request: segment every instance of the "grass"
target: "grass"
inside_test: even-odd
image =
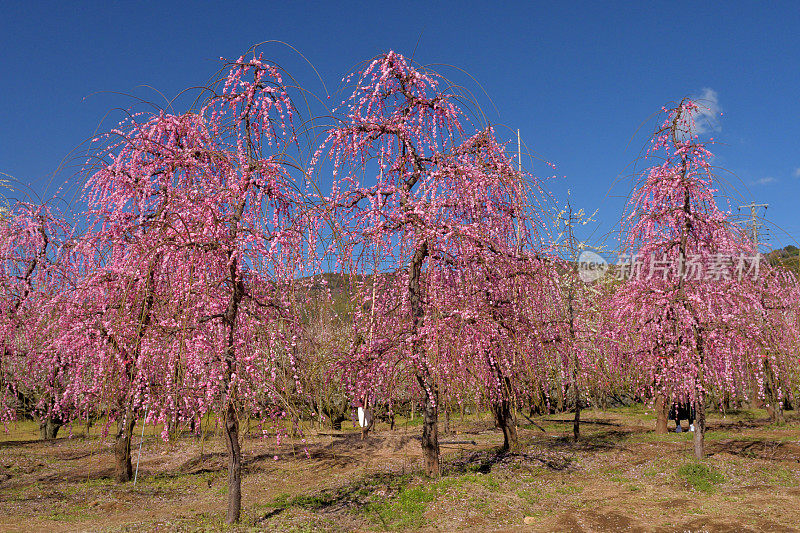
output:
[[[417,529],[427,525],[429,520],[424,516],[429,506],[450,490],[459,491],[461,496],[469,496],[471,492],[470,487],[475,485],[480,486],[491,492],[496,492],[500,490],[500,483],[492,474],[467,473],[465,474],[446,476],[436,481],[422,481],[417,485],[405,485],[395,496],[369,503],[364,509],[365,514],[373,518],[379,523],[381,528],[393,530],[400,530]],[[482,509],[488,504],[476,501],[473,505],[477,508]]]
[[[712,467],[703,463],[693,461],[680,466],[678,470],[678,475],[686,480],[687,483],[695,490],[707,493],[713,493],[716,489],[716,485],[723,483],[725,479],[723,475]]]
[[[626,440],[632,443],[649,442],[673,442],[678,443],[691,440],[693,433],[686,431],[679,433],[675,433],[673,430],[665,434],[658,434],[654,432],[638,433],[632,434],[625,439]]]
[[[245,481],[241,526],[230,528],[224,524],[226,472],[215,459],[210,471],[186,472],[172,453],[182,453],[188,461],[204,451],[219,454],[222,444],[214,437],[211,423],[205,445],[185,435],[163,446],[147,426],[143,458],[148,459],[135,487],[116,484],[103,473],[112,456],[107,440],[63,439],[56,443],[7,445],[0,450],[4,472],[10,476],[0,491],[0,528],[32,519],[31,529],[44,529],[60,521],[65,529],[236,531],[446,530],[500,528],[515,530],[526,524],[550,531],[576,517],[591,530],[629,527],[694,527],[699,517],[730,522],[764,530],[795,523],[793,513],[800,493],[790,488],[800,485],[800,467],[793,460],[800,452],[792,442],[777,447],[776,442],[796,441],[800,433],[794,416],[787,427],[772,428],[758,412],[740,415],[759,419],[752,425],[721,427],[706,434],[715,455],[700,464],[690,459],[692,433],[656,435],[646,420],[647,408],[640,407],[588,412],[601,423],[584,426],[582,442],[574,446],[569,439],[571,425],[536,418],[548,430],[546,434],[534,427],[520,430],[520,450],[506,455],[497,451],[503,436],[490,430],[487,415],[451,416],[455,436],[464,431],[468,436],[444,438],[480,442],[454,451],[444,450],[441,479],[425,479],[415,460],[418,444],[413,442],[414,430],[404,431],[402,418],[393,434],[383,427],[369,447],[351,452],[355,438],[332,439],[326,430],[315,442],[327,455],[309,459],[298,456],[272,462],[273,442],[254,438],[242,440],[251,463]],[[14,428],[35,436],[38,427],[28,422]],[[365,462],[351,465],[338,459],[348,455]],[[775,497],[775,510],[767,511]],[[126,514],[133,510],[138,522]],[[160,502],[150,510],[150,500]]]
[[[38,423],[34,421],[24,420],[7,423],[4,430],[0,430],[0,442],[13,441],[18,441],[35,440],[39,438],[39,430]]]
[[[653,409],[645,405],[639,404],[629,406],[625,407],[609,408],[600,412],[611,414],[618,414],[637,418],[641,420],[651,421],[656,419]]]
[[[534,488],[523,490],[517,491],[517,496],[521,499],[530,504],[537,504],[541,502],[543,496],[543,492],[540,488],[534,487]]]
[[[797,479],[794,473],[786,468],[782,467],[769,467],[771,468],[762,469],[762,475],[768,483],[783,487],[792,487],[797,486]]]
[[[555,491],[557,494],[566,495],[573,495],[581,493],[584,489],[581,486],[565,484],[565,485],[556,488]]]
[[[392,500],[382,503],[371,504],[366,510],[367,514],[375,516],[386,529],[400,530],[417,529],[425,525],[427,520],[424,515],[429,503],[435,501],[439,495],[439,489],[436,485],[428,486],[423,485],[411,488],[405,488]]]
[[[468,483],[472,483],[480,485],[491,491],[496,491],[500,485],[499,481],[491,474],[466,474],[455,478],[453,483],[460,486]]]

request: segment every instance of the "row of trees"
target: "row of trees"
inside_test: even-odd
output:
[[[648,155],[657,161],[637,185],[625,217],[628,252],[639,252],[648,275],[586,284],[580,281],[571,211],[565,216],[569,254],[549,240],[542,184],[515,164],[491,127],[476,127],[461,108],[461,96],[443,78],[390,51],[353,75],[354,89],[306,161],[294,123],[298,115],[279,69],[256,56],[229,63],[226,75],[204,91],[202,105],[185,113],[134,114],[97,141],[86,171],[85,208],[73,224],[51,204],[16,203],[1,223],[2,355],[0,362],[4,417],[11,420],[22,407],[42,420],[42,437],[53,438],[63,423],[101,417],[115,437],[116,480],[131,479],[131,440],[136,422],[163,423],[164,438],[181,425],[196,429],[206,413],[218,412],[229,456],[228,522],[238,522],[241,505],[240,417],[257,417],[280,438],[305,415],[340,423],[356,398],[383,405],[391,413],[403,401],[419,396],[423,409],[422,447],[426,474],[439,475],[439,415],[455,403],[490,407],[508,449],[516,444],[517,410],[568,397],[575,410],[574,438],[579,438],[580,408],[588,400],[622,389],[656,405],[659,430],[666,431],[666,410],[673,401],[691,401],[698,409],[695,451],[702,458],[705,405],[763,396],[777,417],[797,386],[797,284],[794,277],[762,265],[758,274],[720,276],[719,259],[757,255],[716,206],[708,151],[692,132],[697,105],[688,99],[668,111]],[[336,265],[337,278],[322,272],[327,260]],[[342,288],[329,286],[332,279],[346,280]],[[319,192],[333,178],[329,194]]]

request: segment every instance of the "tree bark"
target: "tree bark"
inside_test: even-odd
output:
[[[577,261],[573,262],[573,279],[571,280],[568,295],[568,308],[570,337],[573,344],[572,378],[574,406],[575,411],[573,423],[573,441],[578,442],[580,435],[580,415],[581,411],[580,398],[580,390],[578,385],[579,369],[580,360],[574,349],[577,338],[575,324],[575,279],[578,275],[577,268]],[[570,239],[570,243],[574,246],[574,238],[572,224],[568,225]],[[577,260],[576,256],[578,252],[573,252],[573,260]],[[570,207],[570,220],[572,220],[572,212]]]
[[[412,360],[417,361],[418,365],[416,376],[420,386],[424,392],[424,407],[422,445],[425,473],[431,477],[440,477],[440,469],[438,433],[438,390],[432,379],[431,373],[421,353],[420,339],[414,339],[411,346]],[[422,300],[421,287],[421,275],[422,265],[428,255],[429,249],[427,240],[423,240],[416,248],[408,267],[409,278],[407,291],[407,295],[411,310],[412,326],[411,335],[416,336],[422,327],[425,319],[425,312]]]
[[[370,408],[366,407],[366,403],[365,401],[363,409],[364,422],[369,422],[361,428],[361,440],[365,440],[368,436],[370,430],[373,428],[375,421],[374,415]]]
[[[656,431],[657,434],[667,434],[668,432],[667,426],[668,416],[668,408],[666,396],[663,394],[657,394],[655,402],[655,408],[657,416]]]
[[[223,437],[225,441],[228,454],[228,499],[226,517],[226,524],[234,524],[239,522],[241,510],[241,475],[242,457],[239,439],[239,424],[233,403],[230,399],[225,412],[223,426]]]
[[[704,440],[706,422],[705,399],[704,393],[701,389],[704,378],[704,353],[703,334],[704,330],[700,327],[696,326],[694,328],[698,358],[698,366],[699,370],[695,387],[695,429],[693,437],[694,453],[697,460],[701,460],[705,457]]]
[[[765,375],[765,396],[766,398],[765,407],[771,422],[779,424],[785,423],[784,413],[779,400],[777,391],[775,375],[770,364],[769,359],[765,358],[763,363]]]
[[[436,387],[418,375],[417,378],[422,388],[425,392],[425,400],[423,414],[422,448],[425,474],[430,477],[440,477],[440,460],[439,455],[440,451],[438,439],[438,401]]]
[[[226,310],[223,316],[223,322],[227,330],[227,344],[225,354],[226,368],[223,381],[225,396],[225,407],[223,428],[228,456],[228,502],[226,518],[226,523],[231,524],[239,523],[241,507],[241,469],[242,459],[239,438],[239,425],[235,405],[236,390],[231,383],[237,360],[236,353],[235,335],[239,306],[245,294],[245,285],[239,271],[238,262],[234,255],[234,250],[230,248],[227,255],[230,261],[229,272],[232,290]],[[244,198],[238,206],[230,225],[230,239],[234,242],[238,232],[238,227],[245,205]]]
[[[241,507],[241,474],[242,458],[241,449],[239,441],[239,427],[238,418],[232,401],[228,400],[228,405],[225,411],[224,424],[224,435],[228,456],[228,502],[226,519],[226,523],[231,524],[239,522]]]
[[[133,476],[133,472],[131,460],[131,442],[134,428],[136,421],[133,409],[127,408],[124,417],[118,421],[114,447],[115,459],[115,480],[120,483],[129,482]]]
[[[581,404],[581,400],[580,389],[578,385],[578,359],[576,354],[573,369],[573,378],[572,382],[573,386],[573,396],[575,413],[573,423],[573,439],[575,443],[580,439],[580,426]]]
[[[518,440],[515,421],[511,407],[511,403],[507,400],[503,400],[493,404],[493,411],[496,423],[503,433],[504,441],[502,449],[506,452],[512,448],[517,446]]]
[[[581,404],[580,391],[576,383],[574,391],[575,413],[573,423],[573,438],[576,443],[580,439],[580,426]]]
[[[695,402],[695,410],[696,410],[694,423],[695,429],[693,436],[694,455],[698,460],[702,460],[705,456],[704,443],[704,437],[706,422],[705,403],[702,399]]]
[[[39,428],[40,426],[40,436],[41,440],[52,440],[56,439],[58,431],[62,425],[61,421],[54,417],[50,416],[40,421]]]
[[[547,413],[547,403],[545,395],[543,390],[541,384],[538,386],[535,394],[531,395],[530,400],[530,405],[529,416],[532,417],[540,415],[543,415]]]
[[[518,445],[518,440],[512,403],[510,399],[513,397],[510,379],[502,374],[499,368],[493,364],[492,369],[495,376],[503,385],[501,398],[492,404],[492,409],[497,427],[501,429],[504,437],[503,450],[507,451]]]
[[[113,335],[109,334],[101,324],[101,332],[116,350],[126,358],[125,369],[129,390],[124,400],[120,400],[119,409],[120,413],[124,411],[124,416],[119,420],[115,440],[115,478],[117,482],[129,482],[133,477],[131,458],[131,442],[136,419],[136,412],[133,406],[133,385],[136,376],[137,362],[141,354],[142,342],[151,323],[152,313],[155,302],[155,269],[160,260],[160,254],[157,254],[149,267],[147,276],[144,296],[139,313],[140,319],[137,327],[136,340],[131,356],[129,356]]]

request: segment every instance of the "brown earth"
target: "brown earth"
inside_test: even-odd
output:
[[[800,531],[800,425],[794,418],[785,426],[771,426],[759,411],[711,416],[707,441],[709,455],[700,474],[692,474],[691,433],[655,436],[652,417],[644,408],[585,412],[581,443],[571,443],[569,414],[535,420],[545,431],[528,424],[520,427],[520,446],[511,453],[499,453],[502,437],[486,417],[450,422],[456,432],[441,436],[445,473],[439,481],[420,478],[419,426],[407,423],[394,431],[382,426],[364,442],[353,429],[338,432],[306,430],[305,443],[298,437],[278,446],[274,438],[243,437],[244,468],[242,525],[233,530],[338,531],[395,529],[399,530],[478,531]],[[186,436],[164,443],[157,434],[161,428],[146,428],[137,483],[116,484],[111,480],[113,455],[111,440],[75,427],[76,436],[43,443],[32,439],[32,425],[13,426],[0,444],[0,531],[189,531],[222,530],[227,480],[224,444],[213,434],[204,439]],[[139,439],[137,434],[132,457],[137,458]]]

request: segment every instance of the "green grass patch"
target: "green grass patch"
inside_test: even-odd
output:
[[[584,490],[583,487],[576,485],[572,485],[566,484],[556,488],[555,491],[557,494],[566,495],[572,495],[581,493]]]
[[[543,495],[543,491],[539,487],[534,487],[528,489],[520,490],[516,493],[519,498],[530,504],[534,505],[538,504],[542,501]]]
[[[419,529],[428,523],[424,515],[429,503],[435,501],[442,491],[439,483],[403,488],[398,495],[389,501],[369,504],[365,510],[367,514],[376,518],[383,528],[397,530]]]
[[[724,476],[713,468],[703,463],[697,462],[689,462],[679,467],[678,471],[678,475],[686,480],[686,481],[693,489],[704,492],[710,493],[714,492],[717,485],[724,482]]]
[[[429,523],[424,515],[429,505],[451,489],[463,490],[470,485],[479,485],[492,492],[500,491],[500,482],[490,474],[468,473],[460,475],[447,476],[435,481],[429,481],[413,486],[403,486],[397,494],[382,501],[372,501],[365,506],[364,512],[378,522],[381,528],[397,530],[420,529]],[[472,504],[477,510],[488,506],[487,502],[480,500],[474,500]]]
[[[317,494],[293,496],[287,493],[282,493],[275,497],[271,503],[266,507],[285,509],[292,507],[297,507],[310,510],[316,510],[325,507],[335,501],[336,495],[330,492],[317,493]]]
[[[656,417],[653,409],[646,405],[637,403],[630,406],[624,407],[611,408],[597,411],[600,413],[615,414],[634,417],[645,420],[655,420]]]
[[[635,433],[628,436],[627,440],[631,442],[682,442],[691,440],[693,433],[688,431],[684,431],[676,434],[672,428],[668,434],[658,434],[653,431],[644,433]]]
[[[448,482],[448,484],[461,486],[467,483],[472,483],[480,485],[493,492],[498,490],[500,486],[499,482],[495,477],[490,474],[479,474],[476,473],[472,474],[466,474],[458,477],[446,478],[442,480]]]
[[[72,522],[86,520],[91,516],[86,505],[76,505],[66,509],[51,512],[47,517],[48,520],[60,522]]]
[[[769,482],[784,487],[793,487],[797,485],[797,479],[794,472],[784,467],[770,467],[762,470],[764,477]]]

